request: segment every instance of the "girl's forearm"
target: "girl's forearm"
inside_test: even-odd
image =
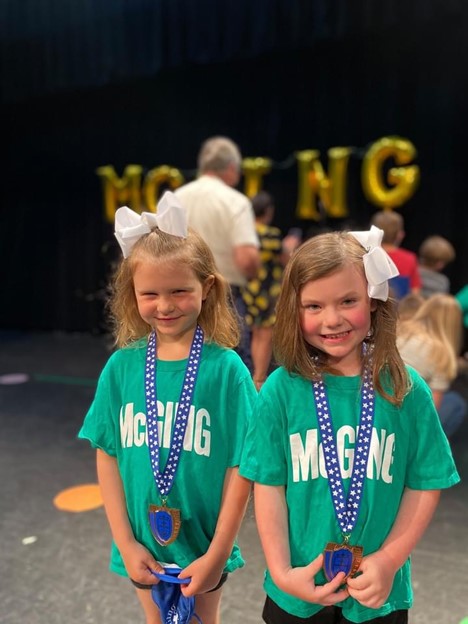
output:
[[[222,502],[214,535],[208,550],[208,554],[215,556],[217,560],[224,562],[228,558],[244,517],[251,491],[251,482],[239,475],[237,468],[229,468],[227,471],[224,484]]]
[[[113,538],[118,548],[122,551],[130,543],[134,541],[134,536],[129,522],[124,491],[116,458],[108,455],[104,452],[98,449],[96,458],[98,479],[101,491],[107,517]]]
[[[255,484],[254,493],[256,522],[267,565],[274,582],[280,585],[282,577],[291,567],[289,540],[288,513],[284,491],[284,487],[278,487]]]
[[[400,568],[406,561],[426,530],[433,516],[440,498],[440,490],[412,490],[407,488],[403,495],[399,511],[392,529],[380,550],[390,558],[396,569]]]

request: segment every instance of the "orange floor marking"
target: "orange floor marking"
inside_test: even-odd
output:
[[[77,512],[83,512],[98,508],[103,505],[103,502],[100,489],[98,484],[84,484],[69,488],[60,492],[53,500],[55,507],[62,511]]]

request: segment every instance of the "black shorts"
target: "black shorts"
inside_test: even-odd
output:
[[[205,593],[208,593],[216,591],[222,587],[226,581],[228,576],[228,573],[223,573],[218,584],[212,589]],[[142,584],[137,582],[130,578],[131,583],[137,588],[140,589],[147,590],[151,590],[153,586],[152,584]]]
[[[267,596],[265,603],[262,616],[265,624],[353,624],[343,616],[341,608],[334,606],[325,607],[317,613],[307,618],[301,618],[290,614],[282,609]],[[408,610],[400,610],[391,613],[385,616],[375,618],[366,622],[366,624],[407,624],[408,620]]]

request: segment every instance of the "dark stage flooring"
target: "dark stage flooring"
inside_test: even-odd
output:
[[[62,511],[53,504],[57,494],[73,486],[96,483],[94,454],[86,443],[77,439],[76,435],[94,393],[95,381],[110,352],[108,341],[104,336],[0,332],[0,560],[0,623],[8,624],[143,624],[143,619],[130,583],[108,572],[108,553],[110,537],[102,507],[80,512]],[[468,615],[468,422],[451,442],[463,483],[444,493],[432,524],[413,556],[415,604],[410,617],[411,624],[460,624]],[[264,595],[261,587],[264,562],[260,548],[250,507],[239,538],[247,563],[246,567],[232,575],[225,588],[222,611],[224,624],[260,624]],[[468,382],[468,377],[459,381],[459,387],[466,395]],[[21,380],[11,376],[16,374],[27,375],[28,379],[22,383],[8,383]]]

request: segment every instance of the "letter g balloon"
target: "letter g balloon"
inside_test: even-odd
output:
[[[420,168],[416,165],[409,165],[417,155],[414,145],[406,139],[399,137],[383,137],[371,145],[363,160],[361,177],[363,191],[366,197],[372,204],[387,209],[392,209],[406,203],[415,192],[418,186],[420,177]],[[392,166],[387,163],[391,158],[397,166]]]

